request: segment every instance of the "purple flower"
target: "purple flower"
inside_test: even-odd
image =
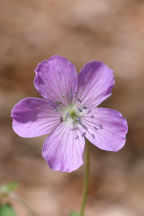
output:
[[[86,64],[81,70],[78,76],[74,65],[65,58],[58,56],[54,56],[49,59],[39,63],[35,71],[36,75],[34,81],[34,85],[35,87],[44,99],[36,98],[25,98],[15,105],[12,111],[13,125],[13,130],[20,136],[28,138],[49,134],[44,143],[42,154],[44,158],[47,162],[51,169],[66,172],[71,172],[79,168],[83,163],[83,155],[85,143],[84,136],[97,147],[103,150],[116,152],[124,146],[126,139],[126,134],[128,130],[127,122],[120,113],[114,110],[105,108],[97,108],[98,105],[111,95],[114,84],[115,83],[112,70],[103,63],[99,61],[92,61]]]

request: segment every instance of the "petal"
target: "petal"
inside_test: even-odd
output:
[[[13,125],[13,129],[19,136],[26,137],[35,137],[47,134],[53,131],[60,122],[60,117],[58,113],[54,112],[53,108],[49,104],[48,102],[42,99],[38,98],[25,98],[18,103],[14,106],[11,113],[11,117],[13,118],[13,122],[12,127]]]
[[[81,135],[79,130],[74,130],[74,129],[71,123],[62,123],[61,125],[57,127],[53,133],[45,140],[42,152],[42,154],[44,158],[52,170],[66,172],[71,172],[79,168],[83,163],[83,159],[82,157],[84,149],[85,144],[85,140],[84,139]]]
[[[65,104],[71,102],[72,98],[72,93],[76,91],[77,89],[77,72],[74,65],[65,58],[58,56],[54,56],[44,61],[40,63],[39,63],[35,71],[36,75],[34,81],[34,83],[35,87],[44,98],[52,102],[62,102]]]
[[[86,137],[86,138],[96,146],[101,149],[109,151],[113,151],[115,152],[121,149],[124,145],[126,141],[126,136],[128,129],[127,121],[123,117],[120,113],[116,111],[111,109],[101,108],[95,108],[97,109],[91,111],[88,115],[83,118],[83,124],[87,126]]]
[[[112,91],[112,87],[113,87],[115,82],[113,74],[113,71],[107,66],[103,63],[98,61],[94,61],[90,62],[85,65],[84,66],[80,72],[78,78],[78,98],[82,101],[82,105],[95,107],[97,106],[103,101],[111,95]]]

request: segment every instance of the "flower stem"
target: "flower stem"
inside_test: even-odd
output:
[[[89,148],[90,148],[89,143],[90,142],[86,141],[86,163],[85,167],[86,165],[85,172],[84,187],[83,194],[83,198],[81,207],[80,216],[84,216],[84,212],[85,210],[87,197],[88,191],[89,174],[89,166],[90,162],[89,161],[90,157],[90,153]]]

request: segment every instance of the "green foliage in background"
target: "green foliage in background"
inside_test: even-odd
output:
[[[5,184],[0,187],[0,191],[1,193],[5,193],[5,194],[10,192],[16,189],[18,185],[19,184],[15,181],[13,182],[11,182],[7,184]]]
[[[16,216],[16,214],[13,208],[9,203],[3,204],[2,205],[3,198],[9,195],[9,193],[16,189],[16,188],[18,185],[18,183],[16,182],[10,182],[10,183],[2,185],[0,188],[0,216]]]
[[[16,216],[16,214],[11,205],[7,203],[7,204],[0,206],[0,216]]]

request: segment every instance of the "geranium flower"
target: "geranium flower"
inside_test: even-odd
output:
[[[42,154],[44,158],[47,162],[51,169],[66,172],[71,172],[79,168],[83,163],[83,155],[85,144],[85,137],[93,144],[97,147],[103,150],[116,152],[124,146],[126,139],[126,135],[128,128],[126,119],[124,119],[120,113],[114,110],[105,108],[97,108],[98,105],[111,95],[115,81],[114,80],[113,71],[103,63],[99,61],[92,61],[84,65],[78,76],[74,65],[65,58],[58,56],[54,56],[42,62],[37,65],[35,72],[36,74],[34,81],[34,85],[40,94],[45,99],[35,98],[26,98],[17,103],[12,110],[13,125],[13,129],[19,136],[28,138],[40,136],[45,134],[49,134],[44,143]]]

